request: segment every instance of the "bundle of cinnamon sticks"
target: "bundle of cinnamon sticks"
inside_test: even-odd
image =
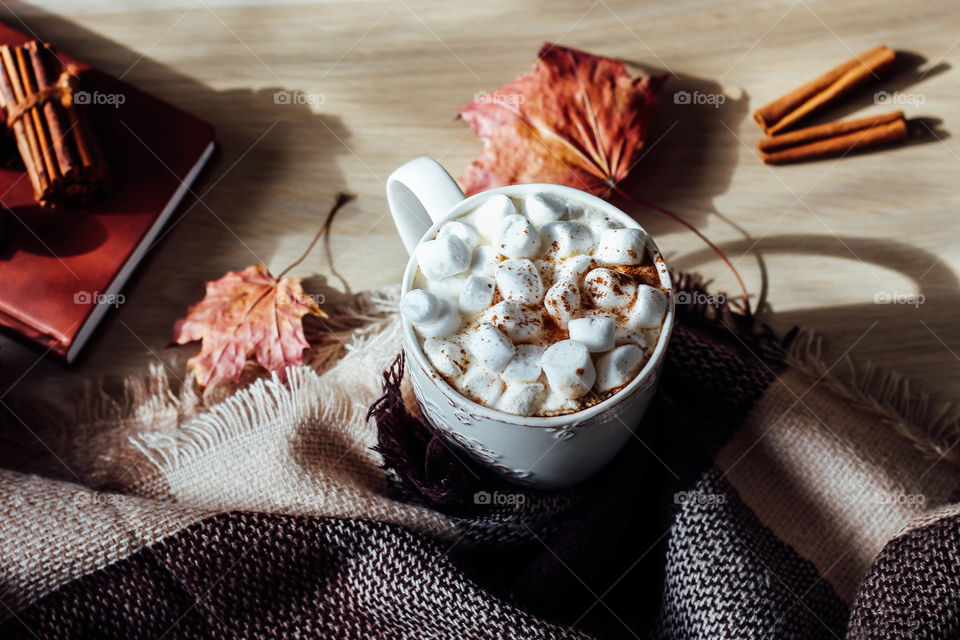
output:
[[[881,45],[859,55],[757,110],[753,117],[769,136],[757,144],[764,163],[781,164],[804,161],[828,156],[843,155],[851,151],[890,145],[905,141],[908,133],[906,121],[902,111],[847,121],[834,122],[783,133],[873,79],[878,78],[892,66],[895,59],[895,51]]]
[[[12,132],[38,201],[42,206],[65,207],[82,206],[111,188],[110,173],[102,152],[86,120],[73,102],[77,79],[73,68],[64,68],[50,45],[31,41],[21,46],[0,45],[0,106],[4,110],[7,128]]]

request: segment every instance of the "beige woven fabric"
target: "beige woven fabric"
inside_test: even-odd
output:
[[[125,489],[142,496],[173,499],[178,503],[211,510],[245,510],[304,515],[369,518],[402,525],[444,539],[455,535],[452,525],[436,512],[389,500],[380,456],[371,449],[377,443],[376,425],[366,420],[366,411],[381,393],[380,372],[388,368],[400,349],[399,320],[395,316],[355,333],[347,346],[346,356],[321,375],[306,367],[290,369],[287,384],[275,378],[262,380],[173,429],[155,430],[132,437],[131,443],[144,457],[137,471],[137,481]]]
[[[208,511],[129,496],[96,492],[78,485],[0,470],[0,566],[4,567],[0,600],[5,606],[0,612],[0,620],[7,619],[41,596],[74,579],[108,565],[208,515]]]
[[[955,466],[929,459],[893,429],[882,423],[879,414],[838,396],[827,384],[792,367],[782,374],[755,405],[746,423],[717,455],[717,464],[750,507],[773,533],[815,564],[841,598],[850,603],[877,552],[908,522],[925,511],[950,501],[959,485]]]

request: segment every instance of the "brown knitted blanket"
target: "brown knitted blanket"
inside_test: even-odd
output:
[[[681,305],[658,396],[630,443],[608,469],[578,488],[556,493],[535,492],[500,482],[451,448],[421,421],[403,373],[394,291],[363,295],[330,319],[335,333],[313,350],[309,366],[290,371],[289,380],[256,379],[220,398],[199,398],[188,385],[175,390],[159,368],[112,391],[107,384],[90,389],[69,416],[26,404],[3,416],[0,464],[0,638],[22,638],[953,638],[960,637],[960,512],[954,443],[957,426],[896,378],[846,361],[822,362],[816,340],[798,331],[781,340],[730,309]],[[696,282],[681,276],[681,290],[697,291]]]

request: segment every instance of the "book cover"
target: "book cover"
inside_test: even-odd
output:
[[[57,49],[57,56],[77,69],[80,82],[74,95],[101,146],[114,180],[114,193],[81,210],[49,209],[37,205],[30,179],[24,169],[0,169],[0,219],[0,327],[12,331],[71,362],[107,311],[122,300],[122,287],[145,254],[155,245],[164,227],[215,150],[213,126],[169,104],[88,65]],[[32,38],[0,22],[0,44],[19,45]]]

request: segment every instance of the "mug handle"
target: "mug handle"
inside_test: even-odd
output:
[[[408,254],[412,255],[426,231],[456,205],[466,198],[455,181],[438,162],[428,157],[420,157],[399,167],[387,178],[386,187],[388,205],[396,227]]]

